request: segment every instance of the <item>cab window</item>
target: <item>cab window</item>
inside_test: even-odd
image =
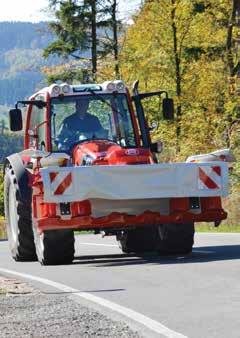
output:
[[[33,104],[32,108],[29,127],[28,131],[29,133],[30,139],[29,146],[34,148],[36,141],[34,136],[35,132],[38,134],[37,143],[39,149],[44,150],[46,146],[46,123],[39,125],[42,123],[46,120],[46,109],[44,108],[39,108]],[[34,99],[44,101],[44,97],[40,96],[39,96]]]
[[[115,142],[123,147],[136,147],[136,141],[129,108],[126,96],[122,94],[115,95],[111,94],[89,95],[55,98],[51,100],[51,129],[52,151],[70,151],[73,146],[83,141],[95,139],[106,139]]]

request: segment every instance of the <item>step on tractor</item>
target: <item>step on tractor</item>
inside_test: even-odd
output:
[[[161,109],[159,119],[174,120],[174,103],[166,91],[140,93],[136,81],[132,94],[122,81],[108,81],[101,84],[81,84],[77,85],[53,84],[38,91],[27,100],[19,101],[9,113],[11,131],[20,132],[23,128],[23,120],[21,108],[25,106],[24,145],[23,151],[7,156],[4,167],[4,180],[5,212],[9,245],[12,257],[17,261],[32,261],[37,260],[44,265],[72,263],[74,256],[74,231],[92,231],[96,234],[115,236],[123,253],[143,254],[147,252],[154,252],[162,254],[186,254],[191,252],[194,241],[194,223],[199,222],[213,222],[217,225],[228,216],[221,206],[221,197],[226,196],[228,192],[228,166],[226,162],[228,155],[224,149],[215,155],[190,157],[188,162],[180,163],[159,163],[158,159],[162,149],[162,142],[151,142],[151,130],[155,125],[148,125],[144,110],[144,100],[154,97],[155,102],[159,101]]]

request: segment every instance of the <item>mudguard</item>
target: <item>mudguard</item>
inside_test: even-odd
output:
[[[19,189],[19,196],[17,196],[18,199],[24,202],[30,201],[31,199],[31,189],[28,184],[28,175],[25,167],[21,157],[18,153],[16,153],[7,157],[5,161],[4,168],[4,174],[7,165],[10,165],[14,173],[15,178],[16,178]]]

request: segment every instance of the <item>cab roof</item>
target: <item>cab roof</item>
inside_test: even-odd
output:
[[[93,92],[96,92],[104,94],[111,94],[115,92],[120,93],[126,93],[126,87],[123,81],[119,80],[114,80],[116,81],[107,81],[100,84],[82,84],[70,85],[66,83],[58,84],[53,84],[40,90],[32,96],[34,96],[34,97],[39,94],[44,94],[48,93],[50,96],[54,98],[60,96],[68,96],[81,95]]]

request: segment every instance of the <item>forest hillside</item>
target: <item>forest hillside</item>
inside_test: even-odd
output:
[[[13,105],[17,99],[21,99],[30,95],[35,91],[37,87],[41,86],[43,81],[43,75],[41,72],[41,67],[54,64],[58,61],[56,57],[51,57],[46,60],[42,57],[43,49],[52,41],[53,37],[52,33],[48,29],[46,23],[10,22],[0,22],[0,107],[0,118],[4,115],[6,115],[7,107]]]

